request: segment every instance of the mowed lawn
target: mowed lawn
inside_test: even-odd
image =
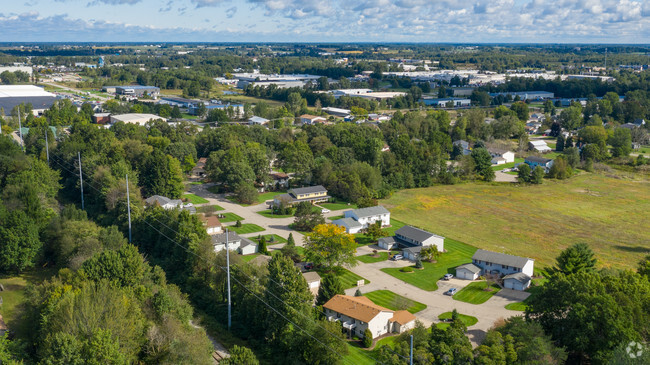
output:
[[[441,254],[436,263],[423,262],[424,269],[415,269],[410,273],[404,273],[398,268],[385,268],[380,270],[419,288],[429,291],[433,291],[438,289],[437,283],[445,274],[450,273],[455,274],[455,267],[467,263],[471,262],[471,258],[476,250],[476,248],[452,239],[445,238],[445,253]]]
[[[357,286],[357,282],[362,279],[366,285],[370,283],[370,281],[344,268],[340,267],[337,267],[332,270],[336,275],[345,289],[353,288]],[[322,277],[327,274],[324,270],[317,269],[318,274]]]
[[[390,223],[391,223],[390,227],[386,227],[382,229],[387,232],[387,236],[393,236],[398,229],[406,225],[405,223],[395,219],[391,218]],[[375,244],[378,242],[372,240],[366,235],[363,232],[354,234],[356,242],[361,245]]]
[[[382,261],[386,261],[388,258],[388,253],[386,252],[378,252],[376,257],[371,253],[363,255],[357,256],[356,257],[358,261],[365,263],[372,263]]]
[[[595,250],[601,266],[634,269],[641,257],[650,251],[650,230],[644,227],[650,208],[650,181],[637,176],[633,178],[614,178],[600,174],[584,173],[563,181],[545,179],[542,185],[521,186],[516,184],[502,184],[472,183],[405,190],[397,192],[390,198],[380,203],[390,209],[392,217],[423,228],[440,235],[456,239],[479,248],[534,258],[538,269],[553,264],[556,256],[564,249],[574,243],[586,242]]]
[[[487,282],[483,281],[478,282],[473,282],[468,285],[456,293],[453,297],[453,299],[473,304],[481,304],[485,302],[491,298],[495,294],[500,291],[500,287],[493,284],[490,291],[486,291],[487,286]]]
[[[219,217],[219,221],[222,223],[232,222],[244,220],[244,218],[234,213],[229,212],[227,213],[221,213],[222,217]]]
[[[475,317],[467,315],[461,314],[459,312],[458,317],[462,323],[463,321],[463,323],[468,327],[472,326],[478,323],[478,319]],[[439,320],[451,319],[452,317],[452,312],[445,312],[438,316]],[[442,323],[437,323],[436,326],[440,329],[445,329],[450,326],[450,322],[440,322]]]
[[[189,202],[196,205],[197,204],[205,204],[210,202],[206,199],[202,197],[198,196],[194,194],[183,194],[185,195],[181,196]]]
[[[250,233],[261,232],[265,230],[264,228],[258,225],[250,223],[244,223],[240,227],[236,227],[233,225],[227,227],[228,229],[237,233],[238,234],[245,234]]]
[[[396,311],[397,310],[406,310],[413,314],[425,309],[427,306],[424,304],[407,298],[388,290],[377,290],[363,294],[376,304],[383,307]]]

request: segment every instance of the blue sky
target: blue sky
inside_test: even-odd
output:
[[[3,0],[0,9],[0,41],[121,41],[268,42],[467,42],[602,43],[650,43],[650,0],[352,0]]]

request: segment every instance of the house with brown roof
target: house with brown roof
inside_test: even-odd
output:
[[[199,158],[199,159],[195,166],[192,170],[191,173],[193,176],[204,177],[206,174],[205,170],[205,166],[207,162],[207,158],[203,157],[201,158]]]
[[[207,234],[210,235],[219,234],[223,232],[222,224],[216,216],[209,216],[201,215],[200,218],[203,224],[206,229]]]
[[[416,319],[414,315],[407,311],[394,311],[377,305],[368,298],[363,296],[356,297],[344,295],[336,295],[322,306],[329,321],[340,321],[344,329],[349,330],[350,336],[355,335],[362,338],[366,329],[370,330],[373,339],[388,333],[401,333],[414,327]]]
[[[327,121],[327,119],[323,117],[306,114],[304,114],[299,117],[300,119],[301,124],[310,124],[322,123]]]

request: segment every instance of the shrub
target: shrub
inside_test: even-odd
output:
[[[409,273],[414,271],[412,267],[405,267],[399,270],[402,272]]]
[[[240,220],[237,220],[235,226],[236,227],[242,227],[242,224]]]
[[[415,267],[417,269],[422,269],[423,267],[422,261],[418,258],[417,260],[416,258]]]
[[[357,289],[355,292],[354,296],[357,297],[362,296],[362,294],[360,290],[361,289]]]
[[[373,342],[372,335],[371,331],[368,329],[367,328],[364,332],[363,345],[364,347],[369,348],[371,347]]]

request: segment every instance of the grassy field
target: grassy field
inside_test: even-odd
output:
[[[491,285],[492,291],[486,291],[487,286],[487,282],[483,281],[478,282],[473,282],[468,285],[464,288],[457,292],[452,298],[459,301],[466,302],[472,304],[481,304],[485,302],[491,298],[495,294],[500,291],[500,287],[496,285]]]
[[[462,314],[458,314],[459,318],[465,325],[465,326],[469,327],[477,323],[478,321],[479,320],[475,317],[467,315]],[[445,312],[437,317],[441,320],[446,319],[450,319],[452,316],[452,312]],[[445,329],[451,324],[447,322],[441,322],[443,323],[438,323],[436,326],[441,329]]]
[[[4,287],[4,291],[0,292],[0,296],[2,299],[2,304],[0,307],[0,313],[9,329],[15,331],[20,338],[24,331],[28,331],[32,329],[20,328],[21,323],[18,318],[21,312],[20,305],[24,298],[25,293],[25,289],[28,285],[32,284],[36,285],[56,274],[57,269],[40,269],[26,272],[16,276],[0,276],[0,282]]]
[[[388,259],[388,253],[386,252],[378,252],[378,257],[374,257],[372,253],[359,256],[355,257],[361,262],[366,263],[372,263],[382,261],[384,261]]]
[[[344,209],[346,210],[351,209],[357,209],[357,208],[356,204],[354,204],[350,203],[348,206],[348,203],[321,203],[317,205],[319,205],[331,211],[343,210]]]
[[[252,223],[246,223],[241,225],[241,227],[229,226],[228,228],[232,231],[236,232],[238,234],[245,234],[250,233],[261,232],[265,230],[264,228]]]
[[[370,281],[346,269],[341,267],[334,268],[334,272],[338,278],[341,282],[345,290],[346,289],[353,288],[357,286],[357,281],[363,279],[364,279],[365,283],[369,285]],[[321,277],[327,273],[322,270],[317,269],[317,271]]]
[[[264,217],[271,218],[284,218],[293,217],[294,215],[295,214],[280,215],[276,214],[272,214],[272,211],[269,209],[265,210],[256,212]]]
[[[523,302],[514,302],[516,303],[511,303],[505,306],[505,309],[516,311],[525,311],[527,307],[527,305]]]
[[[395,193],[390,199],[382,201],[383,205],[390,209],[393,217],[444,236],[450,236],[456,239],[484,249],[530,257],[536,260],[536,269],[552,264],[560,251],[577,242],[587,242],[595,251],[602,267],[634,268],[642,255],[650,252],[650,230],[641,228],[650,210],[650,182],[647,177],[625,178],[610,177],[600,174],[585,173],[563,181],[547,180],[541,185],[521,186],[514,184],[497,184],[473,183],[406,190]]]
[[[230,222],[234,222],[238,220],[244,220],[244,218],[234,213],[229,212],[227,213],[222,213],[223,217],[224,218],[219,218],[220,222],[223,223]]]
[[[202,197],[198,196],[194,194],[184,194],[182,197],[188,200],[190,203],[195,204],[205,204],[210,202],[206,199]]]
[[[411,273],[400,272],[400,268],[385,268],[380,270],[410,284],[427,291],[433,291],[438,289],[437,280],[441,279],[445,274],[450,273],[455,274],[455,267],[467,263],[471,262],[471,258],[476,250],[476,248],[452,239],[445,238],[445,248],[447,252],[441,255],[436,263],[423,262],[424,269],[419,270],[415,270]]]
[[[428,307],[424,304],[407,298],[388,290],[377,290],[363,294],[378,305],[395,311],[404,309],[414,314]]]
[[[394,235],[397,230],[407,224],[392,218],[390,220],[391,226],[384,228],[388,236]],[[363,233],[357,233],[353,235],[355,236],[355,240],[358,244],[363,245],[374,244],[378,242],[373,241]]]
[[[207,205],[209,206],[205,206],[197,207],[197,211],[201,213],[212,213],[217,211],[221,211],[225,210],[224,208],[218,205]]]

